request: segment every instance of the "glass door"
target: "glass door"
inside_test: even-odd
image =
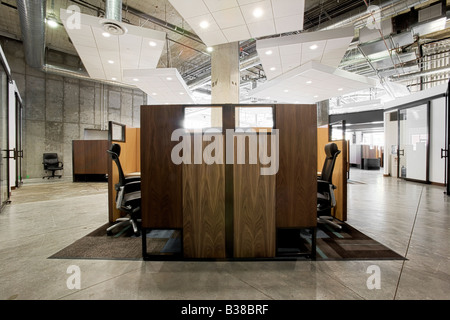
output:
[[[4,69],[4,68],[0,63],[0,152],[1,150],[0,157],[0,209],[9,201],[9,171],[8,134],[9,127],[8,124],[8,78],[7,74]]]
[[[16,161],[16,181],[15,185],[17,189],[23,184],[22,165],[23,156],[22,133],[22,124],[23,108],[22,104],[18,95],[15,95],[16,101],[16,148],[15,146],[16,151],[14,156]]]
[[[428,168],[429,150],[429,104],[424,104],[419,106],[399,110],[398,120],[399,124],[398,170],[398,177],[409,180],[421,182],[429,182]]]

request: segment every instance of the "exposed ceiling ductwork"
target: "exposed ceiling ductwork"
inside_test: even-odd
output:
[[[35,68],[40,68],[44,65],[45,49],[45,30],[46,0],[17,0],[17,5],[20,21],[26,61],[29,66]]]

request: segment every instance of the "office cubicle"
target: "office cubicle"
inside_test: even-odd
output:
[[[278,256],[277,247],[278,234],[288,229],[310,229],[314,234],[317,223],[316,213],[317,199],[317,113],[315,105],[270,105],[260,106],[272,109],[272,119],[263,123],[272,124],[262,128],[254,127],[239,131],[243,114],[238,112],[239,108],[252,107],[256,105],[211,105],[211,114],[220,115],[208,125],[212,128],[201,127],[197,131],[184,127],[186,108],[206,108],[202,106],[163,105],[165,106],[141,106],[141,133],[142,233],[145,238],[146,230],[155,229],[176,229],[182,232],[183,257],[196,259],[247,258],[274,258]],[[274,174],[261,174],[265,169],[276,168]],[[277,149],[279,154],[274,163],[268,160],[274,154]],[[236,142],[243,134],[248,143],[240,144]],[[246,161],[240,162],[236,157],[240,153]],[[255,148],[250,141],[256,141]],[[313,246],[310,255],[314,255]],[[214,151],[207,148],[213,146]]]

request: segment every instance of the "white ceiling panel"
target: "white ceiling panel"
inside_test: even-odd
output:
[[[194,99],[188,87],[176,68],[160,68],[156,69],[128,69],[123,71],[123,78],[125,82],[136,86],[146,93],[155,103],[164,104],[189,104],[194,103]]]
[[[173,7],[175,8],[207,46],[212,46],[224,43],[247,40],[251,38],[254,38],[302,30],[304,17],[304,0],[196,0],[195,2],[183,0],[169,0]]]
[[[378,81],[318,63],[319,62],[311,61],[306,64],[281,75],[259,86],[255,89],[249,92],[250,97],[273,100],[278,102],[293,103],[312,104],[335,97],[373,87],[376,87]]]
[[[60,13],[62,21],[71,40],[91,78],[111,81],[124,82],[122,78],[122,71],[125,69],[156,68],[165,45],[166,39],[166,33],[123,23],[116,21],[110,21],[93,16],[82,14],[80,19],[81,25],[74,27],[66,23],[72,16],[65,10],[61,9]],[[104,22],[112,22],[126,32],[122,35],[116,35],[112,33],[106,33],[104,27]]]
[[[283,73],[305,64],[311,61],[315,61],[333,67],[338,67],[348,48],[354,37],[354,27],[345,28],[313,32],[307,32],[294,35],[261,40],[257,40],[257,49],[261,63],[269,81],[280,74],[269,71],[273,68],[278,68],[280,66]],[[265,54],[269,51],[274,53],[270,55]]]

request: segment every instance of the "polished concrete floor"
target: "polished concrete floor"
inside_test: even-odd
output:
[[[0,300],[15,299],[19,300],[132,299],[206,299],[211,300],[220,299],[309,300],[313,299],[370,300],[394,300],[450,299],[450,198],[444,195],[444,188],[407,182],[393,178],[384,178],[380,172],[352,169],[348,189],[348,223],[408,259],[404,261],[283,261],[259,262],[174,262],[47,259],[53,254],[105,223],[107,219],[107,183],[72,183],[70,179],[50,181],[40,179],[26,181],[22,188],[13,192],[12,201],[0,214]],[[68,289],[68,280],[72,274],[67,272],[70,266],[77,266],[80,271],[80,288]],[[379,288],[369,287],[375,275],[379,275]],[[374,267],[379,273],[367,273],[372,271]]]

